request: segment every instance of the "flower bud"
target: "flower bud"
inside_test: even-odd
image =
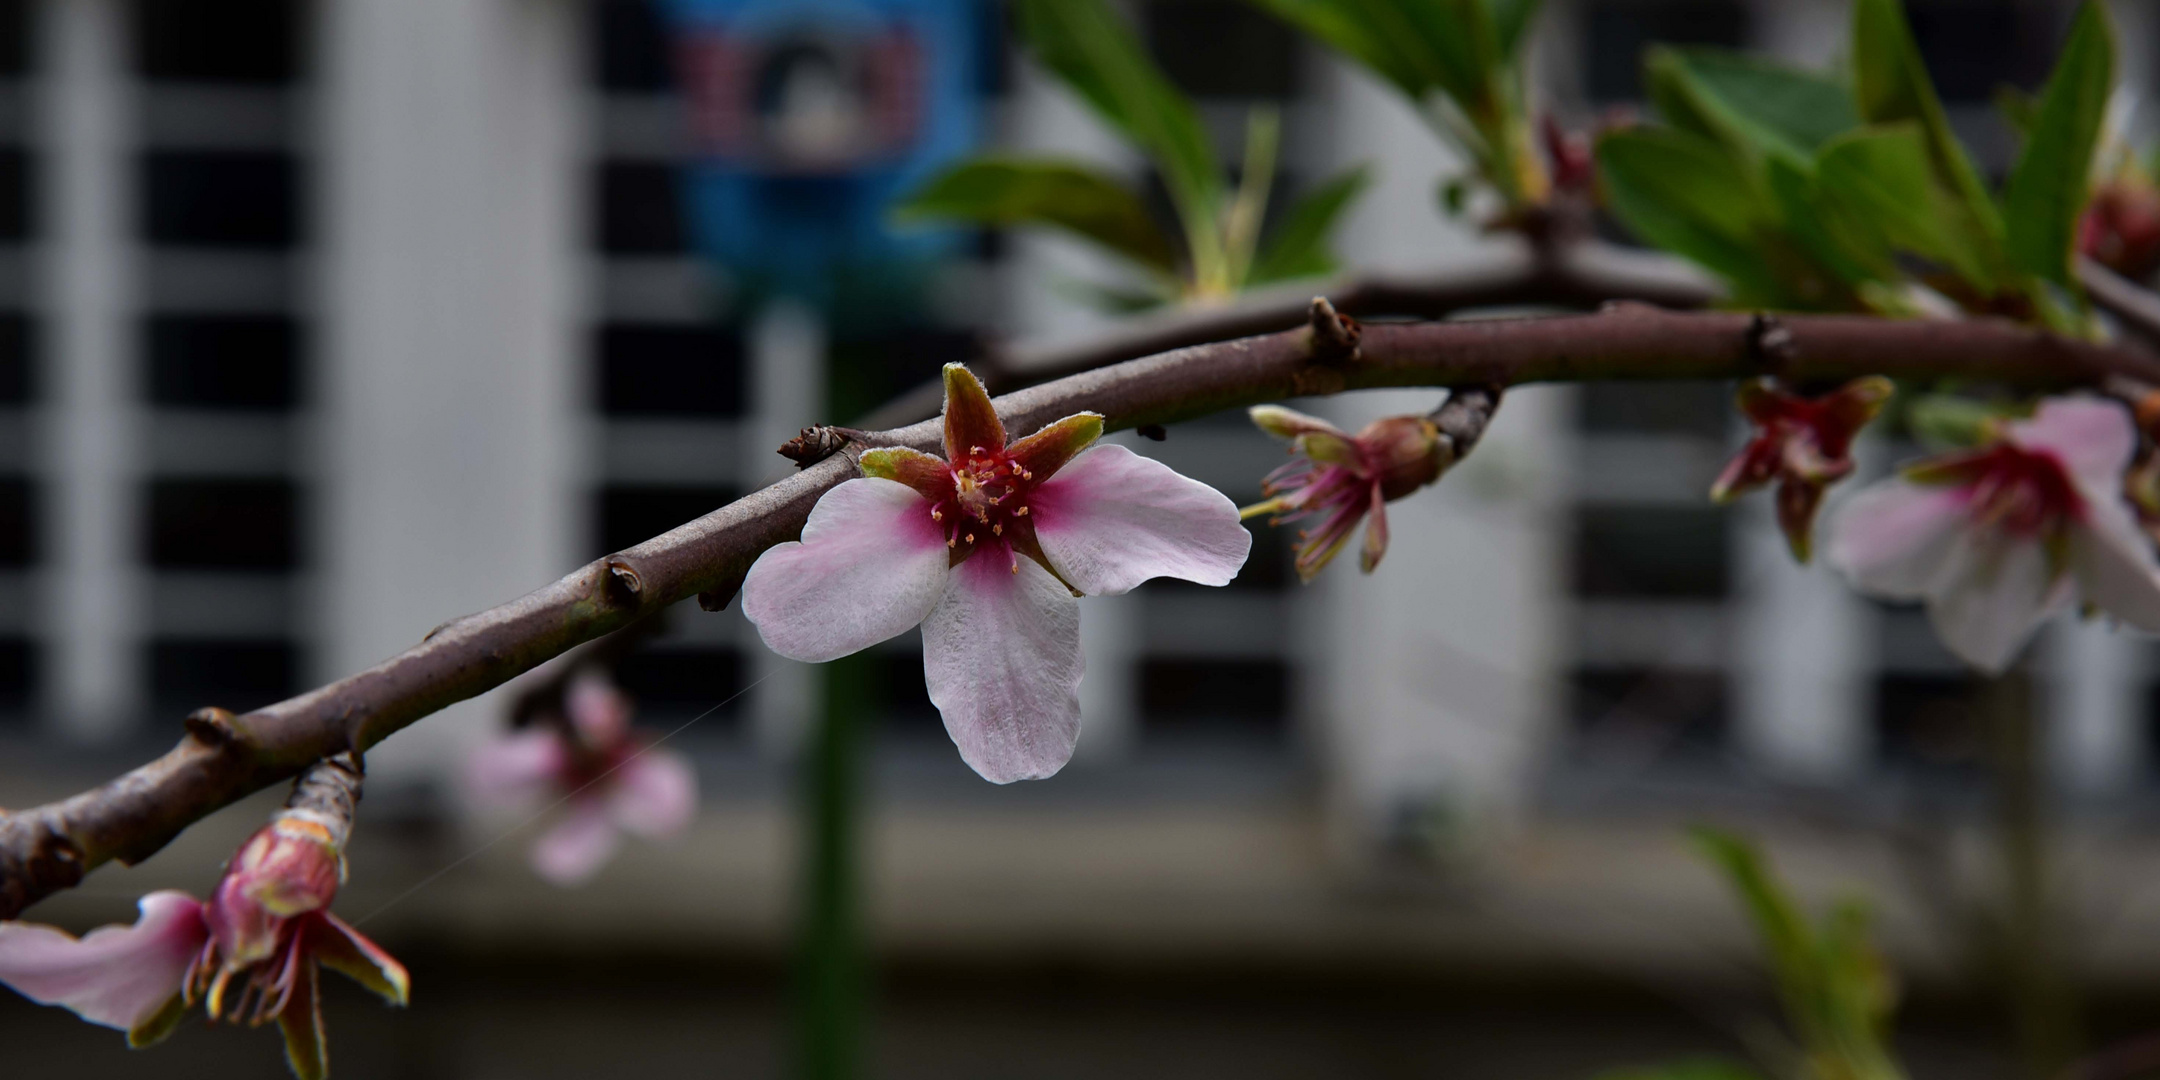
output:
[[[1396,416],[1375,420],[1359,432],[1356,441],[1379,485],[1383,499],[1393,501],[1435,481],[1453,461],[1452,445],[1440,433],[1433,421],[1423,416]]]
[[[277,949],[285,920],[308,912],[327,909],[343,879],[343,864],[337,830],[308,810],[286,810],[247,841],[234,858],[206,906],[204,915],[212,936],[228,967],[239,967],[265,960]]]

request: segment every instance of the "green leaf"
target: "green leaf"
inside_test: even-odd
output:
[[[1959,245],[1984,256],[1970,283],[1982,292],[1993,293],[2001,289],[2012,272],[2002,248],[2005,228],[1992,200],[1965,151],[1950,128],[1938,96],[1927,73],[1898,0],[1855,0],[1852,49],[1856,100],[1862,119],[1872,123],[1915,122],[1923,135],[1931,170],[1953,199],[1945,210],[1954,229],[1963,234]]]
[[[1422,101],[1432,89],[1440,89],[1459,102],[1473,102],[1487,91],[1486,71],[1479,65],[1476,21],[1492,29],[1490,40],[1505,32],[1505,22],[1481,6],[1489,0],[1254,0],[1258,5],[1381,74],[1415,101]],[[1531,12],[1523,11],[1515,32],[1519,35]],[[1534,9],[1534,3],[1517,3]]]
[[[1370,182],[1369,168],[1360,166],[1331,179],[1299,198],[1288,210],[1280,224],[1271,231],[1247,281],[1252,285],[1329,273],[1337,268],[1329,242],[1342,214]]]
[[[1752,187],[1734,159],[1713,141],[1687,132],[1651,127],[1610,132],[1599,141],[1596,159],[1609,206],[1621,221],[1645,241],[1693,260],[1728,280],[1739,302],[1781,306],[1786,290],[1760,249],[1763,227],[1771,223],[1751,196]]]
[[[1723,1058],[1705,1057],[1685,1059],[1654,1066],[1620,1069],[1597,1074],[1594,1080],[1763,1080],[1763,1074],[1739,1062]]]
[[[1803,161],[1829,140],[1861,125],[1848,88],[1834,80],[1750,55],[1716,49],[1657,47],[1647,55],[1646,66],[1655,104],[1677,124],[1742,144],[1757,152],[1777,152]]]
[[[1174,276],[1179,266],[1176,248],[1151,216],[1139,196],[1112,177],[1081,163],[1050,160],[981,158],[958,165],[933,178],[896,207],[894,213],[900,221],[955,220],[995,226],[1038,225],[1060,229],[1102,245],[1150,269]]]
[[[1699,826],[1689,831],[1699,850],[1723,873],[1729,885],[1737,892],[1765,948],[1790,1008],[1803,1007],[1815,998],[1817,979],[1814,937],[1799,908],[1772,873],[1755,845],[1740,835]]]
[[[1542,0],[1485,0],[1489,4],[1499,50],[1505,62],[1520,64],[1520,45],[1533,25],[1542,6]]]
[[[1765,161],[1767,185],[1781,213],[1783,230],[1813,265],[1801,273],[1833,277],[1843,286],[1834,297],[1826,279],[1810,289],[1807,281],[1792,281],[1793,271],[1787,271],[1788,284],[1804,296],[1812,292],[1817,307],[1861,307],[1857,289],[1865,283],[1897,281],[1902,277],[1889,246],[1876,231],[1852,228],[1850,221],[1827,206],[1812,170],[1787,158],[1775,155]]]
[[[1987,252],[1965,228],[1955,209],[1957,200],[1942,188],[1929,157],[1925,138],[1917,124],[1906,123],[1868,128],[1841,136],[1826,145],[1816,159],[1816,177],[1824,208],[1842,224],[1878,244],[1936,261],[1967,281],[1988,280]]]
[[[2077,288],[2070,265],[2077,225],[2088,196],[2092,165],[2114,79],[2114,36],[2104,5],[2089,1],[2083,6],[2040,101],[2035,124],[2005,188],[2002,213],[2007,227],[2006,246],[2011,260],[2024,271],[2073,291]]]
[[[2015,85],[2003,84],[1996,87],[1990,98],[2002,120],[2021,139],[2029,137],[2037,120],[2038,104],[2034,97]]]
[[[1204,221],[1211,228],[1224,196],[1224,178],[1193,104],[1170,84],[1129,29],[1102,0],[1017,0],[1019,24],[1041,62],[1074,88],[1105,119],[1135,140],[1156,161],[1189,232]]]

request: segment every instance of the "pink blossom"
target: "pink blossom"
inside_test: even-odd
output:
[[[470,763],[469,782],[483,801],[508,805],[567,801],[559,820],[536,840],[530,851],[531,866],[546,880],[565,887],[588,880],[615,855],[623,832],[655,840],[678,834],[695,818],[698,801],[695,770],[683,755],[654,747],[630,725],[631,699],[601,674],[584,671],[569,682],[560,723],[524,728],[482,747]]]
[[[1302,581],[1310,582],[1337,554],[1361,521],[1367,521],[1360,563],[1362,572],[1371,573],[1384,555],[1389,540],[1385,505],[1435,481],[1454,460],[1453,447],[1429,417],[1399,416],[1375,420],[1353,437],[1324,420],[1271,404],[1250,409],[1251,419],[1266,432],[1290,441],[1293,460],[1270,473],[1263,482],[1264,501],[1241,511],[1245,518],[1272,513],[1270,524],[1283,524],[1318,515],[1319,526],[1301,531],[1295,567]]]
[[[1053,775],[1070,759],[1079,731],[1078,685],[1083,672],[1076,596],[1120,594],[1155,576],[1173,577],[1210,585],[1226,585],[1243,565],[1251,543],[1234,506],[1221,493],[1117,445],[1091,446],[1102,432],[1102,417],[1087,412],[1060,420],[1011,445],[987,395],[972,374],[958,364],[946,366],[945,458],[902,448],[873,449],[860,457],[863,476],[830,489],[813,509],[800,540],[764,551],[745,578],[742,607],[770,649],[792,659],[822,663],[922,626],[928,690],[965,762],[996,783]]]
[[[2123,496],[2123,478],[2137,441],[2128,412],[2113,403],[2086,397],[2044,401],[2031,419],[2002,425],[1993,441],[1975,450],[1930,459],[1856,495],[1839,513],[1830,532],[1829,560],[1860,589],[1890,598],[1927,600],[1931,620],[1948,647],[1971,664],[1995,674],[2007,668],[2031,633],[2051,615],[2081,601],[2147,630],[2160,630],[2160,565]]]
[[[47,925],[0,921],[0,981],[38,1003],[64,1006],[90,1022],[126,1031],[131,1046],[148,1046],[167,1036],[193,1005],[202,1004],[209,1018],[258,1025],[275,1019],[284,1033],[289,1065],[302,1080],[319,1080],[328,1070],[318,989],[318,968],[325,965],[350,977],[397,1006],[407,1003],[410,979],[400,963],[328,910],[342,877],[342,828],[307,810],[286,810],[250,838],[236,855],[206,904],[175,890],[143,896],[135,925],[101,927],[78,939]]]
[[[1777,483],[1776,516],[1796,560],[1807,563],[1811,555],[1813,521],[1825,489],[1852,472],[1851,445],[1859,430],[1872,420],[1893,392],[1892,383],[1879,376],[1851,380],[1833,392],[1812,399],[1791,394],[1765,378],[1743,383],[1738,393],[1738,406],[1756,428],[1756,434],[1729,463],[1712,486],[1711,497],[1721,503],[1757,488]]]

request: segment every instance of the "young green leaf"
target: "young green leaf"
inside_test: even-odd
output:
[[[1369,182],[1369,170],[1362,165],[1330,179],[1297,200],[1267,238],[1246,283],[1254,285],[1330,273],[1337,268],[1329,242],[1342,213]]]
[[[1139,196],[1115,179],[1079,162],[980,157],[940,173],[894,208],[895,217],[902,221],[953,220],[993,226],[1038,225],[1059,229],[1102,245],[1151,270],[1174,277],[1179,269],[1176,248],[1147,210]]]
[[[1815,938],[1798,906],[1771,872],[1755,845],[1740,835],[1700,826],[1689,831],[1697,847],[1722,874],[1738,894],[1768,955],[1790,1012],[1807,1011],[1819,988]]]
[[[1103,118],[1129,135],[1155,160],[1189,233],[1202,222],[1212,228],[1224,197],[1224,178],[1194,106],[1161,73],[1127,26],[1100,0],[1018,0],[1019,25],[1042,63],[1071,85]]]
[[[1258,6],[1381,75],[1413,100],[1422,97],[1428,88],[1440,85],[1440,79],[1406,50],[1400,37],[1389,34],[1386,20],[1367,12],[1367,0],[1252,0]]]
[[[1977,290],[1992,293],[2003,287],[2012,272],[2002,248],[2005,227],[1978,173],[1951,128],[1913,39],[1899,0],[1854,0],[1852,50],[1856,101],[1862,118],[1870,123],[1916,122],[1920,127],[1932,171],[1953,199],[1946,210],[1954,228],[1961,233],[1960,246],[1982,254],[1981,275],[1969,280]]]
[[[1622,222],[1647,242],[1696,261],[1729,281],[1739,302],[1785,307],[1786,290],[1763,252],[1763,230],[1774,223],[1753,199],[1751,186],[1735,160],[1718,144],[1688,132],[1653,127],[1610,132],[1599,141],[1597,156],[1600,177],[1609,206]]]
[[[1519,48],[1542,6],[1542,0],[1484,0],[1489,4],[1492,22],[1495,27],[1498,46],[1504,62],[1519,63],[1521,58]]]
[[[1936,262],[1967,281],[1987,281],[1986,253],[1953,210],[1958,200],[1943,189],[1930,160],[1924,135],[1917,124],[1907,122],[1867,128],[1838,137],[1823,147],[1816,160],[1816,179],[1825,210],[1864,237],[1874,237],[1876,243]]]
[[[1861,125],[1849,91],[1837,81],[1750,55],[1716,49],[1656,47],[1646,55],[1647,80],[1658,108],[1677,126],[1697,130],[1746,147],[1753,153],[1776,152],[1803,162],[1830,139]]]
[[[2040,101],[2036,121],[2004,191],[2003,206],[2008,254],[2021,270],[2071,290],[2077,289],[2070,265],[2077,225],[2089,194],[2092,165],[2114,79],[2113,32],[2104,5],[2090,0],[2083,6]]]

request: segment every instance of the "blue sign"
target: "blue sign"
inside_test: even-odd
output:
[[[981,0],[663,0],[675,34],[676,66],[687,104],[695,157],[686,170],[687,202],[694,237],[705,254],[773,288],[825,300],[834,273],[912,261],[948,250],[956,237],[948,231],[891,228],[886,221],[891,203],[973,148],[978,136]]]

